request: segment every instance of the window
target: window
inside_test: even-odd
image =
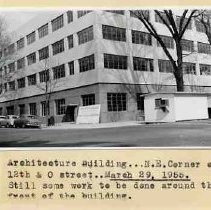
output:
[[[52,44],[53,54],[54,55],[60,53],[64,51],[64,41],[62,38],[62,40],[55,42],[57,43]]]
[[[211,65],[202,64],[198,65],[200,66],[200,75],[211,75]]]
[[[144,115],[144,98],[143,94],[139,93],[137,93],[136,96],[137,106],[137,110],[139,110],[143,112]]]
[[[63,27],[64,25],[63,15],[60,16],[56,18],[51,21],[52,26],[52,30],[53,32]]]
[[[4,53],[5,58],[8,54],[8,49],[6,47],[3,52],[4,52]]]
[[[181,17],[177,16],[176,18],[176,22],[178,29],[181,21]],[[182,28],[183,29],[186,24],[188,20],[188,18],[184,18]],[[190,29],[191,31],[192,27],[192,22],[190,21],[187,27],[187,29]]]
[[[108,111],[126,111],[126,93],[107,93],[107,99]]]
[[[2,93],[3,89],[3,87],[1,83],[0,85],[0,95]]]
[[[14,72],[15,70],[15,62],[8,64],[9,72]]]
[[[30,115],[37,115],[37,112],[36,103],[30,103],[29,106],[29,111]]]
[[[8,106],[7,108],[6,106],[7,114],[8,115],[14,115],[14,106]],[[6,118],[9,119],[9,117]]]
[[[25,104],[20,104],[19,107],[19,115],[21,115],[25,114]]]
[[[4,89],[6,93],[8,89],[7,87],[7,83],[4,83]]]
[[[135,18],[139,18],[138,17],[143,15],[143,16],[149,20],[150,19],[150,15],[149,10],[134,10],[130,11],[130,16]]]
[[[114,26],[102,25],[103,40],[104,39],[105,39],[117,41],[124,41],[125,43],[126,39],[126,30],[125,28],[121,28],[115,27]]]
[[[20,58],[22,59],[17,60],[17,69],[20,69],[25,67],[25,58]]]
[[[106,12],[109,12],[119,14],[124,15],[124,10],[106,10]]]
[[[3,109],[4,108],[0,107],[0,115],[3,115]]]
[[[181,42],[183,52],[184,51],[193,52],[194,50],[194,42],[189,40],[182,39]]]
[[[200,69],[200,75],[211,75],[211,65],[201,64],[199,65]]]
[[[72,75],[74,75],[74,61],[72,61],[68,63],[69,70],[69,74]]]
[[[67,37],[68,41],[68,48],[70,49],[74,47],[73,40],[73,35],[71,35]]]
[[[94,69],[95,67],[95,63],[94,54],[92,54],[92,55],[84,57],[80,59],[79,60],[79,71],[82,72],[83,72]]]
[[[56,115],[60,115],[65,114],[65,108],[66,110],[65,105],[65,99],[57,99],[59,100],[55,100],[56,108]]]
[[[31,44],[31,43],[35,42],[36,38],[35,31],[33,32],[28,35],[27,36],[27,45]]]
[[[164,36],[160,36],[163,42],[167,48],[174,49],[174,42],[172,37]],[[162,46],[160,44],[157,40],[157,46],[160,47]]]
[[[169,100],[168,99],[156,98],[155,101],[155,109],[161,109],[163,107],[169,106]]]
[[[83,106],[85,106],[94,105],[95,103],[95,94],[89,94],[85,95],[82,95],[82,102]]]
[[[196,64],[187,62],[184,62],[182,68],[183,66],[183,73],[186,74],[196,74]]]
[[[195,21],[196,31],[206,33],[205,27],[204,26],[200,21],[195,19]]]
[[[39,50],[39,60],[47,59],[49,56],[49,47],[47,47],[49,46],[45,47]]]
[[[12,90],[10,91],[15,90],[15,81],[11,81],[10,83],[9,81],[9,90]]]
[[[10,55],[14,53],[15,51],[15,44],[14,43],[8,46],[8,54],[10,54]]]
[[[79,18],[93,11],[91,10],[81,10],[77,11],[77,14],[78,18]]]
[[[41,116],[43,116],[50,115],[50,111],[49,102],[47,103],[46,101],[42,101],[44,102],[41,102]]]
[[[35,53],[31,53],[31,54],[27,56],[27,60],[29,66],[30,65],[34,63],[36,63],[36,53],[34,52]]]
[[[198,52],[201,53],[207,54],[211,54],[211,48],[210,44],[202,43],[199,42],[197,43],[198,47]]]
[[[110,54],[104,54],[104,68],[113,69],[127,69],[127,56],[123,56]]]
[[[150,34],[148,33],[143,32],[139,31],[136,31],[132,30],[132,43],[137,44],[152,45],[152,39]]]
[[[40,83],[49,81],[49,70],[45,70],[39,73]]]
[[[159,17],[161,16],[168,24],[170,24],[168,18],[167,18],[165,13],[163,12],[159,12],[160,16],[156,13],[155,14],[155,22],[156,22],[164,24],[163,20]]]
[[[36,85],[36,74],[34,74],[29,76],[28,77],[28,84],[29,86],[34,85]]]
[[[63,63],[62,65],[54,67],[53,70],[53,77],[54,79],[58,79],[64,77],[65,77],[65,66]]]
[[[39,38],[41,38],[48,35],[48,23],[44,25],[38,29]]]
[[[93,32],[93,26],[89,26],[91,27],[86,28],[81,31],[80,31],[76,34],[78,34],[78,41],[79,45],[87,42],[93,40],[94,37]]]
[[[73,11],[69,11],[71,10],[67,11],[67,19],[68,23],[72,22],[73,20]]]
[[[17,50],[19,50],[23,48],[24,46],[24,38],[22,38],[18,40],[17,43]]]
[[[25,86],[25,78],[21,78],[17,80],[18,84],[18,88],[24,88]]]
[[[7,66],[4,66],[4,75],[7,75],[8,71],[6,70],[8,69]]]
[[[168,73],[173,73],[173,67],[170,61],[168,60],[158,60],[159,70],[159,72]]]
[[[137,57],[133,57],[133,67],[135,71],[149,71],[153,72],[153,60],[151,59]]]

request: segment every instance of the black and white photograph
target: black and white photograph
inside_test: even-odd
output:
[[[159,8],[155,9],[139,8],[129,8],[112,10],[85,8],[86,10],[68,8],[30,9],[19,8],[13,9],[5,8],[0,10],[0,147],[137,147],[211,147],[211,13],[210,9],[192,8]]]

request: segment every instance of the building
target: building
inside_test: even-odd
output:
[[[56,122],[67,121],[75,121],[77,114],[78,106],[101,104],[100,122],[105,122],[142,119],[144,106],[142,94],[160,91],[175,91],[176,89],[172,68],[164,52],[155,39],[151,37],[141,22],[128,10],[88,10],[72,11],[64,11],[48,12],[31,20],[16,31],[14,41],[9,47],[0,53],[1,58],[9,54],[11,58],[6,62],[1,62],[1,78],[0,115],[26,113],[39,115],[44,121],[47,111],[50,116],[55,116]],[[186,91],[191,91],[211,93],[211,48],[208,42],[202,26],[199,22],[192,20],[184,36],[184,73],[185,87]],[[151,10],[148,17],[155,23],[158,30],[173,55],[175,54],[174,43],[167,30],[158,17]],[[46,94],[46,81],[50,81],[51,94],[49,108],[45,102]],[[211,99],[208,106],[211,107]]]

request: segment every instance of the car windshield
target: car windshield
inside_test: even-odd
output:
[[[0,119],[6,119],[6,117],[4,116],[0,116]]]
[[[12,119],[17,119],[19,117],[15,116],[12,116]]]
[[[27,118],[33,119],[37,119],[37,117],[32,115],[28,115]]]

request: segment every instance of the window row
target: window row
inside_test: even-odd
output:
[[[7,49],[5,47],[4,51],[4,55],[12,54],[16,51],[14,50],[19,50],[25,47],[25,45],[29,45],[35,42],[37,38],[41,39],[49,34],[49,23],[46,23],[37,29],[37,31],[36,33],[36,30],[26,35],[26,44],[25,41],[25,37],[20,38],[16,43],[11,43],[13,44],[9,45]],[[61,15],[55,18],[51,21],[51,24],[52,32],[56,31],[64,26],[64,14]],[[73,21],[73,11],[70,11],[70,10],[66,12],[67,19],[67,23],[69,23]],[[90,10],[79,10],[81,11],[77,11],[78,17],[78,18],[92,11]],[[38,38],[36,34],[37,33],[38,33]],[[1,53],[2,55],[2,52]]]
[[[159,72],[168,73],[173,73],[174,70],[172,65],[170,61],[168,60],[158,60],[159,70]],[[196,75],[196,64],[194,63],[187,62],[183,62],[182,69],[183,67],[183,73],[186,74],[192,74]],[[200,66],[200,71],[202,71],[201,68]]]
[[[40,107],[38,107],[39,103],[34,102],[28,104],[28,113],[31,115],[39,115],[44,116],[52,114],[51,112],[50,114],[50,106],[49,102],[45,101],[41,101],[40,103]],[[55,105],[55,114],[58,115],[62,115],[66,113],[66,106],[65,99],[63,98],[61,99],[57,99],[54,101]],[[95,94],[85,94],[87,95],[82,95],[81,98],[82,106],[87,106],[96,104],[95,103]],[[27,114],[26,113],[26,104],[20,104],[18,105],[19,115]],[[10,107],[6,107],[7,113],[9,115],[14,115],[15,114],[15,110],[14,106],[8,106]],[[38,111],[38,108],[40,108],[40,111]]]
[[[112,69],[127,70],[128,68],[128,58],[127,56],[108,54],[104,54],[104,68],[108,69]],[[133,71],[144,71],[153,72],[154,68],[153,59],[147,58],[137,57],[133,57]],[[95,69],[95,58],[93,53],[92,55],[86,56],[78,60],[79,68],[79,72],[83,72]],[[168,73],[173,73],[174,69],[170,61],[168,60],[163,60],[159,59],[158,64],[159,72]],[[65,64],[63,64],[52,68],[52,79],[58,79],[62,78],[66,76]],[[192,74],[196,75],[196,64],[189,62],[183,62],[183,74]],[[45,70],[40,72],[39,73],[39,81],[40,83],[49,81],[50,77],[49,70]],[[200,75],[211,75],[211,65],[204,64],[200,64]],[[27,76],[28,82],[28,86],[35,85],[37,84],[37,78],[36,74]],[[15,90],[15,81],[12,81],[4,84],[5,91],[10,90]],[[25,88],[26,84],[25,78],[21,78],[17,80],[17,88]],[[68,75],[74,75],[74,60],[68,63],[69,72]]]
[[[26,86],[26,79],[28,82],[28,86],[36,85],[38,82],[38,78],[40,83],[47,82],[50,80],[50,73],[48,68],[47,70],[40,71],[37,77],[37,74],[33,74],[23,78],[17,79],[17,88],[25,88]],[[63,64],[52,68],[53,80],[62,78],[66,76],[65,65]],[[14,90],[16,89],[16,85],[15,81],[10,81],[12,82],[4,83],[4,89],[5,91],[10,90]],[[69,75],[73,75],[74,73],[74,61],[72,61],[68,63],[69,73]]]
[[[124,28],[120,28],[112,26],[104,25],[102,26],[103,38],[106,39],[107,39],[115,41],[122,41],[126,42],[126,29]],[[152,37],[149,33],[133,30],[131,31],[132,39],[132,43],[136,44],[151,45],[152,45]],[[184,51],[193,52],[194,50],[194,42],[190,40],[187,40],[183,39],[182,42],[182,48]],[[174,49],[174,41],[172,37],[160,35],[161,38],[166,47],[170,49]],[[161,46],[159,42],[157,40],[157,46],[159,47]],[[209,44],[205,44],[203,45],[207,45]]]
[[[127,69],[128,67],[127,60],[127,56],[114,55],[110,54],[104,54],[104,68],[113,69]],[[133,57],[133,70],[136,71],[146,71],[153,72],[154,70],[153,59],[144,58],[138,57]],[[173,67],[170,61],[168,60],[158,60],[159,73],[160,72],[169,73],[173,73]],[[196,64],[194,63],[188,62],[184,62],[183,65],[183,73],[186,74],[196,74]],[[211,65],[208,65],[200,64],[200,75],[211,75]]]
[[[26,56],[26,60],[25,59],[24,57],[18,60],[17,61],[17,70],[22,69],[26,66],[26,62],[27,59],[27,64],[28,66],[33,64],[36,63],[38,58],[37,57],[36,52],[34,52]],[[93,39],[93,28],[92,26],[88,28],[89,30],[88,35],[86,35],[87,31],[86,29],[81,32],[79,36],[79,44],[89,41],[92,39]],[[60,53],[64,51],[65,49],[64,43],[64,39],[62,39],[52,44],[52,54],[55,55]],[[49,58],[49,46],[47,46],[43,48],[39,50],[38,51],[39,61]],[[8,65],[8,70],[7,72],[7,68],[5,65],[5,73],[12,72],[14,72],[16,69],[15,62],[13,62]],[[73,48],[74,45],[73,40],[73,35],[69,35],[67,38],[68,42],[68,49],[69,49]]]
[[[91,55],[87,56],[86,56],[78,60],[79,68],[79,72],[83,72],[95,69],[95,61],[94,54]],[[17,80],[17,88],[25,88],[26,86],[26,78],[28,81],[28,86],[35,85],[37,84],[37,80],[38,80],[37,74],[32,74],[34,75],[30,75],[25,78],[25,77],[18,79]],[[54,80],[62,78],[67,76],[66,75],[65,64],[63,64],[52,68],[52,79]],[[47,70],[40,71],[39,74],[39,82],[41,83],[46,82],[50,80],[50,73],[48,68]],[[10,90],[15,90],[16,88],[15,81],[10,81],[12,82],[4,83],[4,89],[5,91]],[[68,63],[69,73],[69,75],[73,75],[74,73],[74,61],[72,61]]]
[[[176,17],[176,24],[179,29],[179,27],[184,28],[186,25],[187,23],[187,29],[191,30],[193,27],[193,22],[196,22],[195,23],[196,31],[199,32],[207,33],[206,32],[204,25],[200,22],[200,21],[196,19],[193,21],[194,20],[190,20],[188,24],[188,20],[188,18],[184,18],[182,22],[181,19],[181,17],[177,16]],[[159,23],[164,23],[164,20],[167,24],[171,24],[170,23],[164,12],[157,12],[159,13],[155,13],[155,21]]]
[[[114,27],[112,26],[103,25],[102,28],[103,38],[118,41],[126,41],[126,29]],[[152,45],[152,38],[150,34],[144,32],[132,30],[131,32],[132,34],[132,43],[137,44]],[[93,40],[94,36],[93,30],[93,26],[91,26],[77,33],[78,35],[78,39],[79,45],[89,41]],[[64,43],[64,39],[62,39],[52,44],[52,51],[53,55],[55,55],[64,51],[65,49]],[[209,44],[197,42],[198,50],[198,52],[201,53],[211,54],[211,48]],[[192,41],[183,39],[182,42],[182,48],[184,51],[193,52],[194,50],[194,42]],[[37,51],[39,54],[39,61],[46,59],[49,57],[49,46],[47,46]],[[172,37],[165,36],[161,36],[161,38],[163,42],[167,47],[167,48],[174,49],[174,42]],[[27,61],[28,65],[30,65],[34,63],[36,63],[37,58],[36,57],[36,52],[34,52],[27,56]],[[18,70],[25,67],[25,58],[22,58],[17,61],[17,68]],[[68,48],[70,49],[74,47],[73,36],[74,35],[69,35],[67,38],[68,44]],[[10,64],[9,63],[8,68],[9,72],[11,72],[15,71],[15,64],[14,62]],[[160,47],[160,43],[158,41],[157,43],[158,47]]]
[[[121,41],[125,41],[126,39],[125,29],[121,28],[117,29],[116,27],[109,26],[111,27],[104,28],[103,26],[103,32],[104,30],[103,37],[106,39],[116,40]],[[51,24],[52,32],[56,31],[64,26],[64,14],[61,15],[51,20]],[[38,35],[39,39],[43,38],[49,34],[49,23],[47,23],[38,28]],[[130,16],[138,18],[139,15],[141,14],[149,18],[149,10],[133,10],[135,11],[130,11]],[[164,12],[158,12],[160,13],[155,13],[155,21],[161,23],[163,23],[163,21],[169,22]],[[29,45],[36,41],[36,31],[34,31],[27,35],[26,36],[26,41],[27,45]],[[202,23],[196,19],[195,20],[196,30],[199,32],[205,32],[205,29]],[[22,37],[16,42],[17,50],[21,49],[25,46],[25,42],[24,37]],[[187,23],[188,19],[184,17],[184,19],[181,26],[180,26],[181,22],[181,17],[177,16],[176,17],[176,21],[177,27],[183,27]],[[15,52],[15,45],[14,43],[10,45],[9,45],[7,49],[4,50],[7,55],[7,53],[11,54]],[[81,10],[76,12],[78,17],[79,18],[93,11],[91,10]],[[66,11],[67,21],[69,23],[73,21],[73,11]],[[123,10],[105,10],[106,12],[110,12],[119,14],[124,15],[125,11]],[[192,29],[192,27],[193,21],[191,20],[188,25],[186,29]],[[88,34],[87,36],[93,36]]]

